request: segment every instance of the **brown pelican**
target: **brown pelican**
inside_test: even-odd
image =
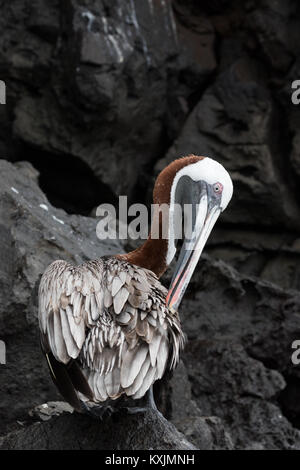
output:
[[[152,384],[163,376],[167,368],[173,369],[178,361],[184,340],[177,309],[209,235],[220,213],[225,209],[231,198],[233,189],[230,175],[219,163],[209,158],[191,155],[174,161],[159,174],[154,187],[153,198],[157,208],[167,203],[168,237],[163,237],[160,230],[162,225],[162,211],[154,211],[152,226],[159,230],[159,237],[153,237],[153,230],[143,245],[129,253],[105,257],[76,266],[61,260],[53,262],[42,276],[39,291],[39,320],[42,348],[46,357],[52,378],[65,399],[77,410],[105,409],[123,400],[137,400],[145,396],[153,405]],[[192,206],[190,235],[184,239],[169,291],[165,289],[159,280],[176,254],[176,233],[174,210],[177,204],[181,207],[188,203]]]

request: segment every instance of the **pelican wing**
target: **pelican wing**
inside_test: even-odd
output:
[[[91,347],[92,337],[88,339],[84,349],[84,361],[88,366],[86,373],[91,388],[97,381],[98,398],[100,402],[103,397],[117,398],[123,393],[134,398],[141,398],[154,382],[162,377],[170,358],[170,366],[174,367],[179,357],[179,350],[183,345],[184,338],[180,326],[178,315],[170,311],[165,303],[167,291],[161,284],[153,272],[111,257],[106,264],[106,273],[104,299],[105,309],[113,320],[112,324],[106,329],[101,318],[94,335],[101,340],[97,342],[97,348]],[[93,373],[88,372],[93,369]]]
[[[103,291],[102,287],[103,275],[103,263],[101,259],[96,262],[89,262],[84,265],[76,267],[63,261],[56,261],[49,266],[42,277],[39,288],[39,309],[38,313],[41,336],[41,345],[46,357],[52,379],[65,399],[76,409],[80,410],[82,406],[78,397],[78,392],[86,398],[93,400],[93,392],[90,388],[79,364],[76,360],[79,356],[86,339],[87,328],[91,328],[98,320],[103,310]]]
[[[42,338],[42,344],[49,349],[57,361],[67,364],[70,360],[78,357],[86,338],[86,328],[95,324],[103,311],[103,263],[101,259],[95,262],[76,267],[63,261],[56,261],[49,266],[42,277],[39,289],[39,321]]]
[[[52,377],[63,395],[76,408],[80,407],[79,397],[83,401],[101,402],[119,397],[123,394],[137,398],[142,397],[154,382],[163,376],[169,359],[171,368],[176,364],[183,341],[183,336],[177,314],[171,312],[165,304],[166,290],[160,283],[154,273],[116,258],[109,258],[86,263],[77,267],[62,261],[57,261],[51,264],[42,277],[39,292],[39,318],[42,346],[46,355]]]

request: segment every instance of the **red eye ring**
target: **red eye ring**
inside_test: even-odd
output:
[[[220,194],[222,193],[223,189],[223,185],[220,183],[218,182],[214,184],[213,187],[215,193]]]

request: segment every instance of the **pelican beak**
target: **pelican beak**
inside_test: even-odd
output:
[[[200,202],[195,210],[196,214],[194,218],[195,222],[191,228],[191,235],[185,237],[175,269],[166,300],[167,305],[172,309],[177,310],[197,264],[211,231],[221,212],[220,201],[213,197],[209,188],[205,184],[201,191]]]

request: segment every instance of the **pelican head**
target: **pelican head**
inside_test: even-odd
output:
[[[208,157],[199,157],[198,161],[188,164],[177,171],[172,183],[170,197],[169,226],[169,239],[166,264],[170,264],[176,252],[176,223],[178,224],[174,208],[179,205],[183,210],[186,219],[188,218],[188,226],[184,234],[184,238],[166,300],[169,307],[177,310],[189,282],[209,236],[221,212],[225,210],[233,194],[233,185],[229,174],[221,164]]]

